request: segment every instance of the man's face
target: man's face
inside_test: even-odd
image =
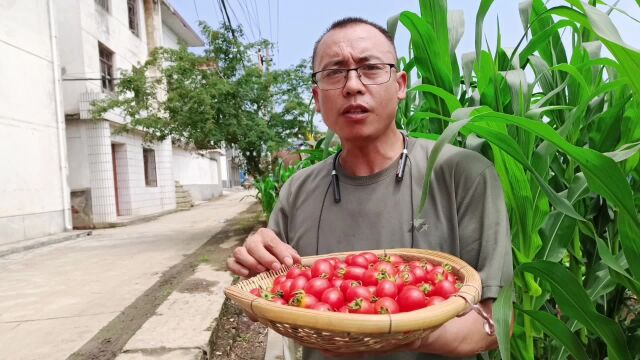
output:
[[[398,101],[404,99],[406,91],[406,74],[391,68],[391,77],[388,82],[377,85],[363,85],[355,71],[349,72],[347,82],[343,88],[332,90],[321,90],[315,85],[312,90],[317,112],[321,113],[327,126],[339,136],[342,141],[354,141],[373,140],[395,129],[395,117]],[[314,67],[314,71],[336,68],[352,68],[369,63],[396,63],[393,46],[378,30],[366,24],[354,24],[343,28],[335,29],[326,34],[318,45]]]

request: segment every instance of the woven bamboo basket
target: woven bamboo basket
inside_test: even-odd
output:
[[[289,267],[284,266],[278,271],[269,271],[225,288],[225,295],[262,323],[282,335],[293,339],[304,346],[339,353],[345,353],[389,350],[412,342],[426,335],[442,324],[467,310],[471,304],[477,304],[481,295],[481,283],[479,275],[471,266],[455,256],[435,251],[415,249],[388,249],[386,250],[368,250],[377,255],[392,254],[398,255],[406,261],[419,260],[427,260],[435,264],[451,264],[454,273],[462,284],[458,294],[437,305],[409,312],[383,315],[353,314],[320,311],[280,305],[250,294],[250,290],[257,287],[269,288],[276,277],[286,273]],[[348,255],[362,252],[356,251],[304,257],[301,264],[309,266],[318,259],[332,257],[343,259]]]

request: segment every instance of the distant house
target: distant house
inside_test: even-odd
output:
[[[82,1],[62,0],[56,3],[60,32],[61,62],[65,73],[64,92],[70,174],[69,179],[73,203],[76,198],[82,203],[91,202],[91,214],[76,220],[76,227],[92,226],[116,221],[121,217],[158,213],[176,208],[176,180],[182,184],[194,200],[207,200],[222,193],[221,163],[226,161],[216,152],[203,153],[184,150],[172,145],[171,138],[159,143],[145,143],[143,132],[120,134],[115,131],[127,121],[115,112],[108,113],[100,120],[91,120],[91,103],[114,91],[120,70],[145,61],[152,50],[159,46],[177,48],[182,44],[189,46],[204,46],[203,41],[178,13],[165,1],[124,0],[120,1],[106,0]],[[74,76],[96,80],[73,81]],[[85,224],[81,221],[90,216],[92,224]]]

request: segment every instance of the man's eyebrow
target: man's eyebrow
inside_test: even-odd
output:
[[[372,61],[377,62],[383,62],[382,58],[375,55],[367,55],[356,58],[356,65],[364,64]],[[334,68],[338,67],[342,68],[346,67],[347,61],[343,59],[338,59],[329,62],[322,67],[322,70]]]

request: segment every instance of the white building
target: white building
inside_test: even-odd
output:
[[[52,0],[34,1],[0,1],[0,80],[0,246],[28,239],[47,235],[70,229],[71,225],[68,187],[66,182],[67,158],[65,146],[64,123],[57,57],[54,35]]]
[[[186,161],[173,155],[173,147],[170,138],[161,143],[145,143],[142,133],[116,133],[117,128],[127,121],[114,113],[109,113],[99,120],[92,120],[90,109],[92,101],[107,96],[115,88],[120,70],[142,63],[147,59],[149,51],[158,46],[177,47],[183,42],[188,46],[203,46],[202,40],[165,1],[143,0],[56,0],[56,9],[63,78],[64,106],[67,128],[67,144],[69,156],[69,184],[74,215],[74,226],[79,228],[111,223],[125,217],[158,213],[176,208],[176,190],[174,180],[191,182],[184,186],[189,190],[191,185],[221,189],[217,159],[194,154]],[[197,200],[205,200],[221,192],[208,191],[201,196],[193,196]],[[209,171],[194,173],[193,168],[201,168],[203,161],[212,162],[204,167]]]

